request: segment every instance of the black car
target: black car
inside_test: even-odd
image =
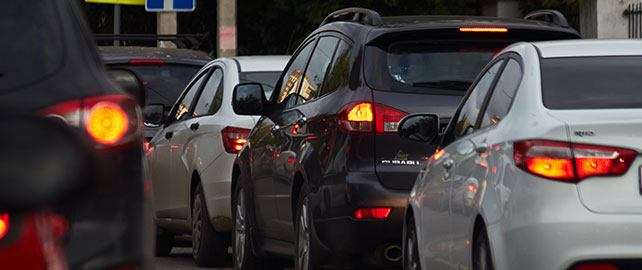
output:
[[[176,48],[138,47],[128,46],[122,46],[114,47],[108,46],[98,47],[101,54],[106,65],[111,68],[125,68],[134,71],[141,76],[145,85],[147,101],[148,104],[163,104],[167,113],[179,96],[182,91],[187,85],[196,73],[206,64],[211,61],[211,57],[204,52],[195,50]],[[147,142],[159,130],[159,126],[149,123],[145,123],[144,136]]]
[[[66,197],[59,205],[52,205],[51,210],[61,214],[69,225],[69,233],[65,239],[64,252],[69,269],[132,269],[146,266],[143,239],[143,206],[144,190],[142,178],[142,122],[140,105],[145,101],[132,96],[142,97],[142,83],[132,76],[137,92],[129,92],[120,87],[106,70],[97,52],[94,41],[85,24],[83,15],[73,0],[31,0],[3,0],[3,8],[0,12],[0,34],[5,38],[0,46],[0,106],[3,112],[20,115],[28,114],[64,123],[73,128],[87,148],[92,148],[94,153],[89,158],[94,166],[91,176],[83,178],[82,191]],[[24,174],[45,175],[58,173],[50,167],[56,164],[53,158],[48,166],[38,167],[36,163]],[[59,262],[58,251],[51,247],[43,246],[46,261],[50,263]],[[38,137],[42,142],[57,143],[52,134],[40,133]],[[8,129],[2,132],[18,133],[30,130]],[[1,163],[0,170],[5,170],[11,163]],[[54,183],[41,182],[42,187],[51,187]],[[122,72],[114,75],[122,79],[128,75]],[[74,160],[61,151],[59,157]],[[12,224],[20,224],[20,220],[12,219]]]
[[[422,112],[440,115],[442,128],[446,125],[464,94],[479,72],[499,50],[516,41],[566,39],[580,38],[578,33],[569,27],[560,13],[552,11],[544,12],[544,18],[560,24],[536,20],[449,16],[380,17],[374,10],[350,8],[333,12],[322,23],[320,27],[308,36],[294,54],[276,86],[270,101],[266,101],[259,84],[241,84],[235,89],[233,106],[237,113],[263,115],[250,134],[247,143],[235,161],[232,184],[235,227],[233,238],[233,258],[236,269],[276,268],[272,255],[294,258],[295,269],[312,269],[322,267],[353,267],[370,269],[399,266],[401,257],[402,227],[406,200],[422,163],[437,146],[402,140],[396,133],[399,121],[409,114]]]

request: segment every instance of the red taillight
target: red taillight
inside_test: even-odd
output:
[[[460,33],[461,32],[472,32],[491,33],[503,33],[508,32],[508,29],[504,27],[463,27],[459,28]]]
[[[619,268],[613,265],[605,263],[590,263],[588,264],[584,264],[576,266],[572,269],[577,270],[619,270]]]
[[[10,223],[9,217],[8,214],[4,213],[5,214],[0,214],[0,239],[2,239],[7,233],[9,229]]]
[[[384,219],[388,217],[391,211],[391,208],[361,208],[356,211],[354,215],[355,219]]]
[[[135,100],[129,96],[115,95],[91,97],[78,100],[74,100],[53,106],[39,112],[43,116],[61,119],[70,125],[84,128],[89,136],[96,142],[97,148],[101,149],[105,149],[131,142],[137,138],[141,130],[140,125],[141,114],[140,109]]]
[[[223,143],[226,152],[234,154],[239,153],[243,146],[247,141],[250,131],[249,129],[246,129],[234,127],[226,127],[221,131]]]
[[[605,175],[620,175],[625,173],[628,169],[637,153],[634,151],[626,149],[570,143],[551,141],[534,140],[532,141],[523,141],[514,143],[514,159],[517,166],[531,173],[544,177],[571,182],[576,182],[590,176]]]
[[[400,110],[380,104],[364,102],[363,103],[351,104],[343,108],[340,114],[340,121],[345,129],[352,132],[363,132],[367,133],[375,131],[378,133],[396,133],[399,121],[408,114]]]
[[[144,59],[133,59],[129,61],[129,65],[136,66],[149,66],[164,65],[165,63],[165,61],[164,60]]]

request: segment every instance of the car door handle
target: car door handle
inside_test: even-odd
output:
[[[442,162],[442,165],[445,170],[449,170],[452,169],[452,168],[454,164],[454,160],[450,158],[448,158]]]
[[[165,133],[165,138],[167,139],[171,139],[173,136],[173,132],[171,131]]]
[[[274,135],[280,130],[280,126],[279,125],[275,125],[271,127],[270,130],[272,134],[273,135]]]
[[[190,129],[193,131],[195,131],[199,128],[200,124],[197,122],[195,123],[194,123],[190,125]]]

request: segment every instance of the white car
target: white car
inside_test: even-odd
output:
[[[257,120],[255,116],[241,116],[234,113],[231,104],[233,89],[240,82],[260,82],[269,95],[290,56],[248,56],[216,59],[204,66],[191,81],[170,111],[168,117],[162,117],[163,107],[159,104],[148,105],[148,122],[162,124],[162,129],[151,139],[146,156],[148,163],[148,178],[151,182],[151,191],[155,220],[157,227],[156,254],[160,256],[170,254],[174,241],[174,236],[191,233],[194,259],[198,266],[222,265],[227,257],[231,231],[233,227],[231,215],[230,188],[233,160],[246,141],[247,136]]]
[[[525,270],[642,269],[642,139],[642,41],[626,40],[572,40],[513,44],[499,53],[480,74],[467,93],[442,138],[442,149],[430,157],[418,177],[407,204],[404,234],[404,269],[516,269]],[[428,141],[437,136],[437,117],[433,115],[407,116],[400,124],[399,133],[404,138]]]

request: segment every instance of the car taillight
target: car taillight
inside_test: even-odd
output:
[[[362,208],[355,211],[354,217],[357,219],[384,219],[388,217],[391,211],[391,208]]]
[[[362,103],[350,104],[342,109],[340,113],[340,122],[347,131],[369,133],[375,131],[378,133],[393,133],[397,132],[398,124],[400,120],[409,114],[404,112],[381,104],[364,102]]]
[[[131,59],[133,60],[129,60],[128,64],[131,66],[151,66],[164,65],[165,63],[165,61],[163,60],[147,59]]]
[[[234,127],[226,127],[221,131],[223,143],[226,152],[234,154],[239,153],[243,146],[247,141],[250,131],[249,129],[246,129]]]
[[[458,29],[461,32],[472,32],[491,33],[504,33],[509,31],[506,27],[462,27]]]
[[[136,101],[132,97],[121,95],[110,95],[104,96],[92,97],[70,101],[50,107],[39,112],[42,116],[61,119],[70,125],[83,128],[87,133],[96,143],[97,148],[103,150],[108,149],[135,141],[141,130],[141,111]]]
[[[579,265],[572,268],[575,270],[616,270],[620,269],[618,267],[611,264],[605,263],[588,263],[586,264]]]
[[[9,229],[10,223],[9,217],[7,213],[3,213],[5,214],[0,214],[0,239],[2,239],[7,233]]]
[[[627,149],[571,143],[552,141],[536,140],[514,142],[514,159],[517,166],[531,173],[548,178],[571,182],[577,182],[589,176],[608,175],[620,175],[626,173],[637,153],[634,151]]]

